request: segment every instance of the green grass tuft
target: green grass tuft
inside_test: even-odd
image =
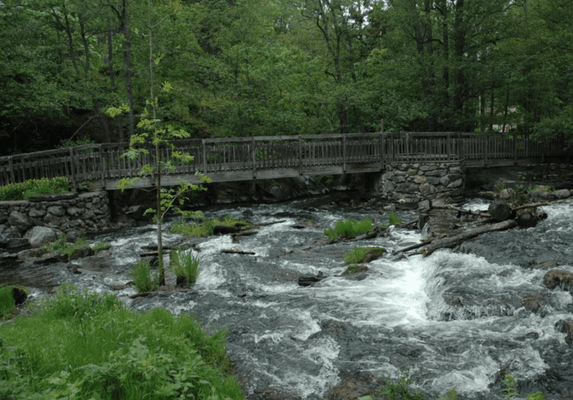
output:
[[[177,278],[178,284],[182,279],[189,285],[194,285],[198,277],[200,260],[198,256],[193,255],[192,251],[172,251],[170,254],[170,260],[173,271]]]
[[[0,201],[4,201],[25,200],[32,196],[43,194],[52,194],[68,192],[68,184],[69,186],[68,178],[64,177],[57,177],[51,179],[45,178],[28,180],[24,182],[12,184],[0,187]]]
[[[344,254],[343,258],[345,263],[350,264],[367,263],[381,257],[386,251],[386,249],[379,247],[366,247],[362,248],[358,247],[353,247],[352,252]]]
[[[66,254],[70,256],[76,248],[80,248],[88,246],[88,241],[84,237],[80,237],[73,243],[68,243],[67,239],[65,234],[61,234],[58,239],[51,243],[41,246],[41,249],[46,250],[53,252]]]
[[[346,219],[346,220],[338,220],[333,228],[324,231],[324,235],[325,235],[331,240],[335,240],[342,237],[347,238],[352,238],[357,236],[361,234],[370,232],[374,229],[373,227],[372,220],[368,219],[364,219],[359,221],[357,220]]]
[[[15,309],[15,302],[12,293],[12,287],[2,286],[0,288],[0,319],[9,317]]]
[[[227,215],[220,219],[216,219],[204,218],[197,222],[189,222],[186,220],[179,220],[173,223],[173,224],[169,231],[171,233],[194,237],[200,237],[209,236],[214,234],[214,226],[219,225],[232,226],[241,225],[247,228],[249,224],[245,221]]]
[[[112,247],[111,246],[108,242],[102,241],[104,242],[99,242],[92,246],[92,248],[95,252],[103,250],[106,250]]]
[[[230,365],[226,352],[225,331],[209,336],[204,329],[188,316],[176,318],[164,309],[154,309],[145,313],[136,313],[125,308],[115,296],[108,294],[91,294],[66,285],[59,290],[57,295],[38,303],[30,317],[19,317],[13,323],[0,325],[0,398],[85,399],[147,399],[151,400],[189,398],[204,399],[243,399],[242,389],[228,372]]]
[[[159,279],[157,271],[153,271],[151,265],[149,261],[141,261],[134,263],[130,276],[133,281],[138,292],[148,292],[157,290],[159,286],[158,278]]]
[[[388,217],[389,225],[401,225],[402,223],[402,221],[398,216],[396,212],[391,212]]]

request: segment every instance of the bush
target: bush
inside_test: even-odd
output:
[[[379,247],[366,247],[364,248],[354,247],[350,253],[346,253],[343,257],[345,263],[350,264],[367,263],[376,259],[382,256],[386,251],[386,249]]]
[[[68,192],[68,178],[64,177],[55,177],[57,178],[50,179],[46,178],[29,180],[25,182],[6,185],[7,186],[0,187],[0,201],[6,201],[25,200],[32,196],[43,194],[52,194]]]
[[[130,276],[133,281],[138,292],[148,292],[157,290],[159,286],[158,273],[156,272],[152,274],[152,270],[151,265],[149,261],[142,261],[134,263]]]
[[[192,251],[172,251],[170,254],[170,259],[174,274],[176,275],[178,284],[179,283],[184,280],[188,285],[194,285],[198,277],[200,260],[198,256],[193,255]]]
[[[124,308],[115,296],[91,294],[67,286],[55,296],[42,302],[42,306],[30,317],[17,319],[14,323],[0,325],[0,398],[85,399],[147,399],[151,400],[189,398],[204,399],[243,399],[242,389],[226,371],[231,366],[226,353],[225,332],[220,332],[211,336],[191,318],[186,316],[175,318],[165,309],[154,309],[146,313],[136,313]],[[74,303],[79,311],[74,311]]]
[[[361,234],[370,232],[374,229],[372,224],[372,220],[368,219],[364,219],[359,221],[355,220],[348,219],[346,220],[339,220],[335,225],[335,227],[324,231],[324,235],[325,235],[331,240],[335,240],[342,237],[348,238],[352,238],[357,236]]]

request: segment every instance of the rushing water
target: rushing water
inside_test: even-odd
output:
[[[379,223],[385,223],[385,216],[343,211],[337,212],[303,208],[302,201],[284,205],[265,205],[216,211],[207,216],[232,215],[258,224],[277,222],[259,229],[258,235],[243,237],[236,244],[228,235],[194,240],[200,247],[201,271],[194,291],[160,294],[127,302],[135,309],[145,310],[162,306],[176,314],[191,313],[213,330],[227,329],[229,354],[246,385],[247,394],[268,386],[308,399],[323,399],[347,372],[368,372],[377,378],[396,377],[406,369],[429,398],[455,387],[460,398],[501,399],[500,371],[515,375],[522,393],[543,390],[549,400],[573,392],[573,351],[554,327],[557,320],[573,317],[573,299],[569,292],[544,288],[541,281],[547,270],[533,268],[540,262],[557,261],[560,269],[573,272],[573,202],[569,201],[546,207],[549,218],[535,228],[485,234],[464,245],[458,251],[441,250],[426,258],[414,254],[398,260],[391,252],[419,241],[421,233],[393,227],[388,237],[356,242],[320,244],[324,231],[341,218],[373,218]],[[121,234],[101,236],[112,243],[113,265],[111,274],[61,272],[60,278],[94,290],[107,290],[108,285],[127,283],[130,265],[137,260],[140,247],[154,241],[153,227],[147,226]],[[354,246],[381,246],[389,250],[385,256],[368,264],[369,272],[360,280],[340,276],[346,268],[341,257]],[[315,275],[321,273],[327,277],[312,287],[300,287],[297,282],[299,275]],[[544,299],[536,310],[522,306],[525,297],[534,295]],[[166,234],[165,240],[169,245],[183,241],[182,236]],[[223,254],[228,249],[255,252],[255,255]],[[405,213],[400,215],[405,221],[415,218],[415,213]],[[310,226],[304,229],[294,228],[301,220]],[[130,288],[118,293],[124,296],[135,292]],[[466,206],[475,209],[484,205],[475,202]]]

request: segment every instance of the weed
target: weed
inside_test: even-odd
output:
[[[396,212],[391,212],[388,217],[389,225],[401,225],[402,223],[402,221],[398,216]]]
[[[12,293],[12,287],[2,286],[0,289],[0,319],[5,318],[12,314],[15,309],[15,302]]]
[[[201,237],[213,235],[215,225],[220,225],[231,226],[242,225],[246,227],[249,225],[246,221],[237,219],[228,215],[220,219],[203,218],[199,221],[193,222],[188,222],[186,219],[175,221],[170,229],[170,233],[181,234],[194,237]]]
[[[424,397],[421,391],[414,392],[410,390],[410,386],[415,380],[409,377],[409,371],[404,371],[406,372],[402,372],[397,380],[387,379],[385,387],[379,391],[380,398],[385,398],[388,400],[423,400]]]
[[[170,253],[170,259],[174,274],[176,275],[178,283],[183,280],[190,285],[194,285],[197,279],[199,272],[199,265],[200,261],[199,257],[193,254],[192,251],[174,251]]]
[[[366,247],[362,248],[358,247],[353,247],[352,252],[344,254],[343,258],[344,262],[348,264],[367,263],[376,259],[382,256],[386,251],[386,249],[379,247]]]
[[[108,242],[103,241],[105,242],[99,242],[92,246],[92,248],[95,252],[103,250],[106,250],[112,247],[111,246]]]
[[[66,254],[70,256],[76,248],[80,248],[88,246],[88,241],[84,237],[80,237],[73,243],[68,243],[67,239],[65,234],[60,234],[57,240],[51,243],[42,246],[41,249],[47,250],[51,252],[61,253]]]
[[[361,234],[370,232],[374,229],[373,227],[372,220],[368,219],[364,219],[359,221],[355,220],[348,219],[346,220],[339,220],[333,228],[324,231],[324,235],[325,235],[331,240],[335,240],[342,237],[348,238],[352,238],[357,236]]]
[[[153,273],[150,262],[148,261],[139,261],[134,264],[130,276],[134,282],[136,288],[138,292],[146,292],[155,291],[159,287],[158,276],[157,272]]]

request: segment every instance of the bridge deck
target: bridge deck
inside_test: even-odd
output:
[[[231,138],[177,141],[174,148],[161,149],[161,159],[167,159],[175,151],[190,153],[195,159],[189,164],[176,164],[174,171],[163,176],[162,184],[166,186],[176,185],[180,179],[198,182],[195,172],[206,173],[215,182],[240,181],[258,179],[273,179],[306,175],[330,175],[381,171],[390,163],[426,163],[463,161],[467,166],[513,165],[525,162],[540,161],[565,155],[565,144],[562,139],[538,141],[528,138],[487,134],[443,133],[417,133],[379,134],[360,134]],[[137,176],[142,165],[155,162],[154,157],[149,155],[135,161],[122,156],[127,148],[125,143],[93,145],[0,157],[0,186],[32,179],[66,176],[74,186],[89,184],[92,189],[115,190],[120,178]],[[142,179],[136,186],[151,187],[155,184],[152,179]]]

